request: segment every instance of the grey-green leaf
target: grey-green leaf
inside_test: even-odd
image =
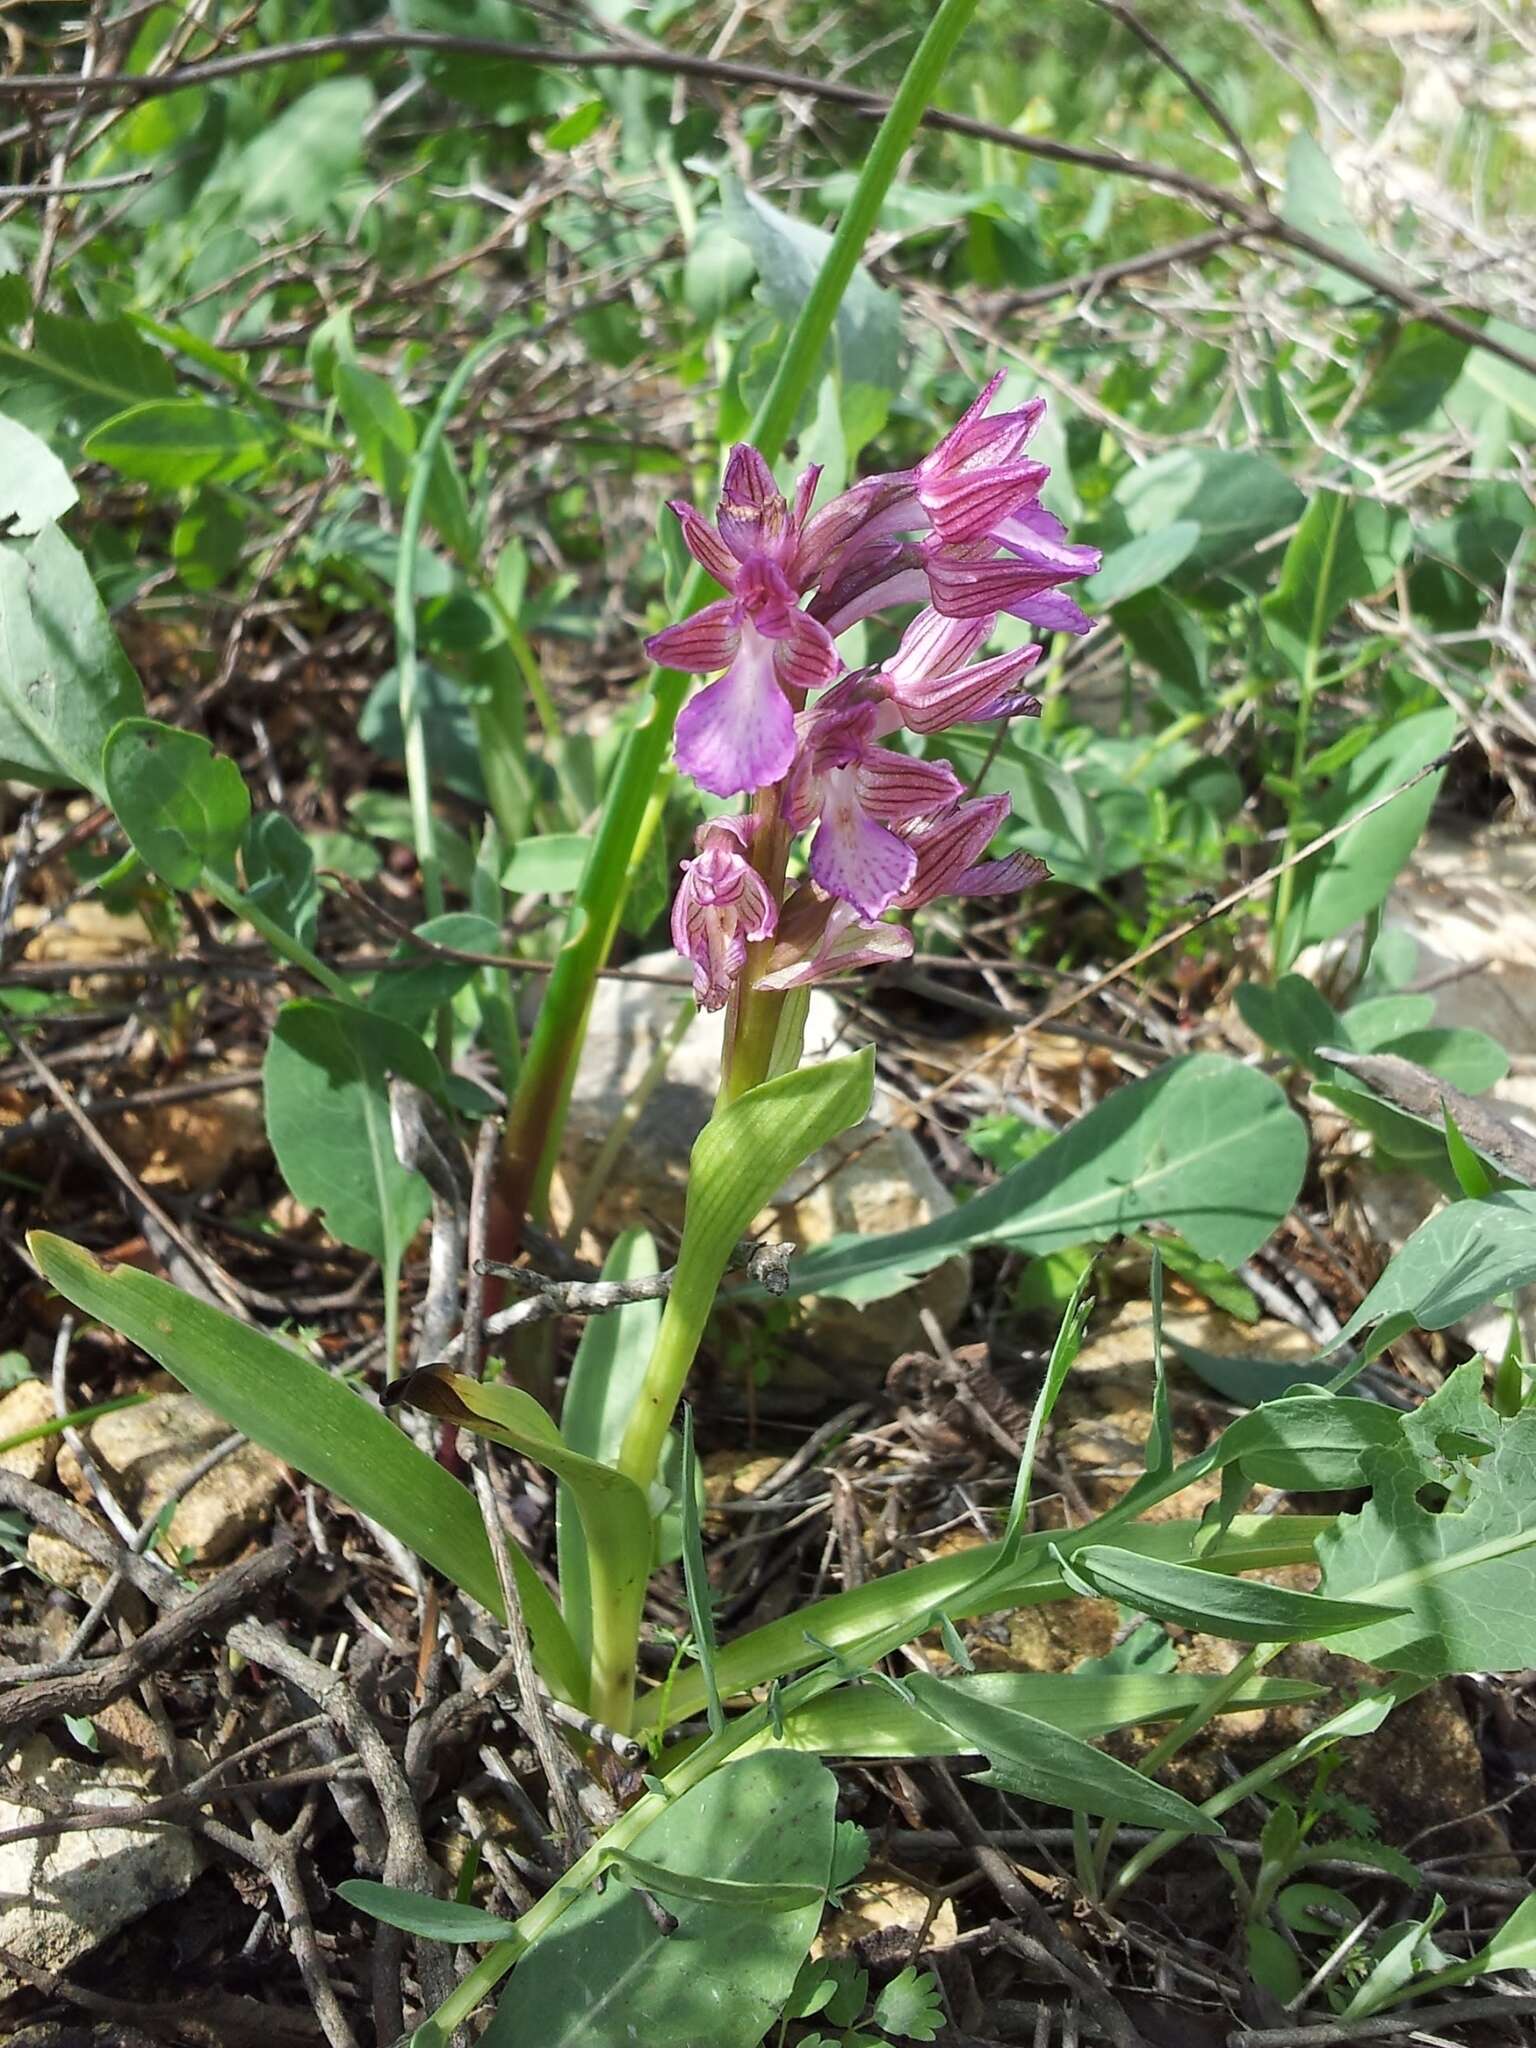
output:
[[[1306,1158],[1306,1131],[1270,1078],[1217,1055],[1194,1055],[1115,1093],[1042,1150],[950,1215],[903,1233],[835,1240],[792,1266],[789,1292],[827,1294],[854,1301],[878,1299],[903,1287],[951,1255],[979,1245],[1004,1244],[1037,1254],[1099,1241],[1160,1219],[1179,1231],[1201,1255],[1234,1267],[1251,1254],[1283,1218],[1299,1188]]]
[[[143,718],[124,719],[109,734],[102,754],[102,776],[108,800],[127,836],[147,867],[171,888],[185,890],[195,887],[206,869],[230,875],[250,817],[250,797],[237,765],[199,735]]]
[[[168,491],[210,481],[232,482],[263,466],[271,450],[272,436],[265,424],[250,412],[197,399],[153,400],[103,422],[87,438],[84,452],[93,460],[105,463],[130,478]]]
[[[118,721],[143,710],[140,684],[114,633],[83,558],[56,525],[48,524],[31,540],[0,543],[0,773],[42,786],[78,785],[103,798],[102,753],[106,738]]]
[[[77,494],[63,463],[37,436],[15,421],[0,415],[0,530],[19,536],[35,536],[45,524],[58,519],[77,502]]]
[[[1079,1579],[1086,1593],[1116,1600],[1129,1610],[1201,1632],[1248,1643],[1319,1640],[1392,1618],[1390,1610],[1361,1602],[1336,1600],[1143,1557],[1110,1545],[1089,1545],[1075,1552],[1067,1565],[1068,1580]]]
[[[1199,1834],[1219,1834],[1222,1829],[1181,1796],[1052,1724],[983,1698],[953,1682],[918,1674],[904,1682],[921,1709],[985,1755],[991,1767],[981,1781],[1046,1804],[1135,1824]]]
[[[430,1089],[437,1081],[436,1064],[420,1040],[402,1025],[332,1001],[305,999],[287,1003],[279,1013],[263,1068],[268,1132],[284,1179],[299,1202],[323,1212],[332,1235],[378,1259],[388,1271],[397,1267],[402,1250],[429,1211],[430,1193],[422,1175],[399,1164],[392,1135],[388,1089],[392,1072]]]
[[[516,1935],[515,1924],[473,1906],[367,1880],[351,1879],[336,1886],[337,1896],[380,1922],[432,1940],[457,1943],[497,1942]]]

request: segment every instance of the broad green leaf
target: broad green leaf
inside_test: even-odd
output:
[[[1408,1329],[1442,1329],[1513,1289],[1536,1282],[1536,1191],[1510,1190],[1475,1201],[1459,1201],[1433,1215],[1411,1235],[1334,1342],[1338,1349],[1367,1330],[1372,1331],[1365,1356],[1373,1357]]]
[[[574,1453],[606,1463],[616,1463],[628,1417],[639,1394],[662,1315],[661,1300],[630,1301],[616,1312],[587,1318],[570,1371],[561,1415],[561,1432]],[[573,1498],[562,1482],[557,1491],[556,1520],[558,1575],[566,1623],[584,1655],[591,1653],[590,1587],[584,1534]],[[624,1281],[657,1272],[660,1262],[655,1244],[647,1230],[635,1229],[620,1234],[601,1269],[604,1281]]]
[[[265,465],[272,450],[271,434],[265,423],[248,412],[198,399],[153,400],[100,423],[86,439],[84,452],[91,460],[103,462],[128,477],[168,491],[212,481],[232,482]]]
[[[640,1488],[617,1469],[573,1452],[548,1414],[530,1394],[506,1381],[482,1382],[443,1367],[429,1366],[408,1376],[394,1391],[394,1397],[456,1426],[513,1448],[548,1469],[569,1489],[583,1528],[593,1612],[629,1612],[638,1621],[650,1570],[652,1543],[650,1506]],[[610,1675],[599,1670],[594,1661],[593,1692],[605,1698]],[[632,1672],[622,1678],[632,1684]]]
[[[58,519],[77,502],[77,494],[63,463],[39,438],[14,420],[0,416],[0,533],[24,537],[37,535],[45,525]]]
[[[718,213],[704,217],[685,260],[682,281],[683,304],[703,325],[712,326],[739,301],[756,276],[756,266],[747,247],[724,227]]]
[[[1457,1455],[1459,1445],[1476,1441],[1458,1425],[1467,1395],[1451,1381],[1414,1417],[1427,1437],[1440,1407],[1450,1425],[1425,1441],[1378,1452],[1370,1467],[1372,1497],[1358,1513],[1342,1516],[1318,1544],[1323,1591],[1333,1598],[1365,1598],[1405,1610],[1398,1618],[1373,1625],[1350,1638],[1350,1652],[1388,1669],[1437,1678],[1454,1672],[1518,1670],[1536,1663],[1536,1452],[1536,1410],[1527,1410],[1507,1421],[1477,1402],[1478,1433],[1494,1447],[1483,1457]]]
[[[592,844],[591,836],[582,834],[554,834],[522,840],[511,852],[502,872],[502,883],[512,893],[546,895],[563,894],[574,890],[580,881]]]
[[[399,1269],[404,1250],[431,1208],[430,1190],[421,1174],[400,1164],[394,1146],[388,1083],[393,1073],[431,1091],[441,1087],[441,1070],[420,1039],[403,1026],[354,1007],[327,1000],[305,999],[286,1003],[278,1014],[263,1068],[267,1131],[283,1177],[298,1202],[322,1212],[332,1235],[380,1260],[385,1288],[387,1353],[391,1372],[395,1361]]]
[[[1479,348],[1473,348],[1468,354],[1465,378],[1506,406],[1530,428],[1536,428],[1536,376]],[[1510,321],[1495,318],[1485,321],[1483,332],[1488,336],[1536,357],[1536,335]]]
[[[951,1214],[921,1227],[887,1236],[837,1239],[793,1264],[789,1292],[870,1301],[897,1291],[957,1252],[994,1243],[1040,1254],[1102,1240],[1160,1220],[1172,1226],[1201,1254],[1231,1267],[1242,1263],[1278,1224],[1298,1192],[1306,1158],[1306,1132],[1270,1078],[1217,1055],[1193,1055],[1114,1093],[1050,1144]]]
[[[559,152],[572,150],[592,135],[602,124],[608,113],[606,102],[601,99],[593,99],[580,104],[564,115],[545,132],[544,141],[546,148]]]
[[[116,725],[108,736],[102,755],[102,775],[108,800],[130,842],[150,871],[172,888],[189,891],[201,881],[205,869],[232,877],[235,858],[250,819],[250,797],[237,765],[202,736],[143,718],[129,718]]]
[[[1220,1834],[1220,1827],[1182,1797],[1063,1730],[1030,1715],[983,1698],[953,1682],[916,1674],[903,1682],[922,1710],[986,1756],[990,1770],[976,1775],[982,1783],[1048,1804],[1154,1828],[1175,1828],[1189,1834]]]
[[[0,393],[8,413],[41,435],[48,436],[66,419],[85,429],[147,399],[174,397],[176,389],[175,373],[165,355],[145,341],[129,319],[92,320],[39,312],[29,350],[0,335]]]
[[[1106,554],[1101,569],[1083,585],[1084,601],[1099,610],[1112,607],[1160,585],[1192,555],[1203,537],[1200,524],[1195,519],[1181,519],[1142,535]]]
[[[1277,946],[1281,966],[1290,964],[1305,946],[1336,935],[1383,902],[1423,830],[1443,778],[1443,771],[1428,774],[1297,868],[1292,914]],[[1448,748],[1458,726],[1455,712],[1447,710],[1421,712],[1395,724],[1359,752],[1338,774],[1326,796],[1312,805],[1308,825],[1314,835],[1332,829],[1408,780]]]
[[[1138,660],[1151,669],[1158,682],[1160,695],[1177,713],[1186,714],[1204,708],[1209,692],[1210,644],[1204,628],[1195,614],[1165,590],[1147,590],[1115,607],[1114,622]]]
[[[362,158],[363,126],[375,103],[374,89],[364,77],[335,77],[311,88],[266,124],[217,175],[218,188],[232,196],[237,213],[247,222],[280,221],[285,234],[317,224],[335,209],[341,189]]]
[[[1033,1537],[1007,1574],[997,1570],[1002,1545],[993,1543],[918,1565],[829,1597],[723,1645],[718,1658],[719,1684],[727,1697],[806,1667],[824,1651],[849,1652],[878,1632],[905,1627],[909,1635],[922,1633],[940,1611],[958,1622],[975,1614],[1067,1598],[1070,1592],[1046,1549],[1051,1541],[1066,1556],[1093,1536],[1089,1530]],[[1324,1517],[1240,1517],[1199,1555],[1203,1567],[1238,1572],[1312,1561],[1312,1545]],[[1123,1526],[1115,1531],[1120,1546],[1179,1563],[1191,1560],[1201,1532],[1199,1523],[1166,1521]],[[699,1674],[683,1670],[667,1689],[643,1697],[636,1716],[639,1727],[653,1726],[664,1711],[669,1726],[702,1712],[703,1688]]]
[[[1156,456],[1121,480],[1113,494],[1134,534],[1154,534],[1181,520],[1194,520],[1200,527],[1200,539],[1187,558],[1190,567],[1208,572],[1233,562],[1298,518],[1303,506],[1302,494],[1275,462],[1250,450],[1178,449]]]
[[[1508,1072],[1508,1056],[1495,1039],[1478,1030],[1426,1028],[1434,1010],[1431,996],[1389,996],[1358,1003],[1340,1017],[1306,979],[1293,973],[1284,975],[1272,987],[1250,982],[1236,990],[1236,1004],[1245,1023],[1275,1049],[1295,1058],[1317,1075],[1339,1079],[1340,1071],[1318,1049],[1330,1047],[1366,1054],[1387,1052],[1411,1061],[1463,1091],[1476,1094],[1492,1086]]]
[[[1249,1643],[1318,1640],[1396,1618],[1386,1609],[1204,1572],[1191,1567],[1141,1557],[1108,1545],[1088,1545],[1073,1554],[1065,1574],[1084,1594],[1117,1600],[1126,1609],[1197,1631]]]
[[[1086,1740],[1145,1722],[1177,1718],[1200,1705],[1223,1680],[1185,1673],[1084,1677],[1073,1674],[1005,1672],[955,1677],[951,1685]],[[969,1753],[969,1741],[881,1684],[842,1687],[787,1715],[778,1744],[838,1758],[904,1759]],[[1247,1684],[1225,1704],[1222,1711],[1238,1711],[1247,1706],[1279,1706],[1315,1696],[1315,1689],[1293,1680],[1261,1678]]]
[[[1357,2020],[1397,2002],[1402,1997],[1416,1995],[1420,1985],[1433,1977],[1442,1978],[1442,1966],[1450,1962],[1445,1952],[1432,1940],[1432,1931],[1445,1916],[1445,1900],[1437,1895],[1423,1918],[1386,1927],[1370,1946],[1371,1968],[1342,2009],[1345,2021]]]
[[[832,238],[822,229],[793,217],[723,172],[720,182],[725,226],[750,250],[756,262],[763,299],[786,329],[792,325],[823,266]],[[894,294],[877,285],[862,264],[856,268],[839,305],[834,328],[834,352],[843,385],[866,384],[891,392],[898,390],[901,341],[900,303]]]
[[[603,1867],[616,1870],[625,1882],[661,1895],[745,1910],[773,1912],[795,1911],[824,1903],[827,1890],[825,1881],[780,1882],[743,1880],[671,1870],[624,1850],[612,1850],[603,1855]]]
[[[103,798],[102,753],[107,736],[118,722],[143,710],[140,684],[114,633],[83,558],[55,525],[45,525],[33,539],[0,543],[0,774],[45,787],[77,785]]]
[[[832,1775],[813,1758],[768,1752],[726,1765],[669,1805],[638,1839],[646,1862],[683,1879],[816,1887],[816,1902],[791,1911],[745,1912],[739,1907],[672,1895],[679,1924],[674,1935],[663,1935],[634,1891],[617,1883],[583,1893],[516,1965],[481,2048],[695,2048],[757,2048],[787,1999],[816,1929],[831,1870],[836,1788]]]
[[[388,969],[379,971],[368,1000],[369,1011],[423,1030],[430,1019],[481,971],[474,962],[442,957],[403,940],[394,950]],[[472,911],[447,912],[416,927],[417,936],[431,944],[470,953],[500,954],[504,948],[499,925]]]
[[[1381,1403],[1342,1396],[1295,1393],[1265,1402],[1230,1425],[1215,1447],[1218,1467],[1239,1466],[1252,1484],[1294,1491],[1338,1491],[1368,1484],[1369,1461],[1378,1451],[1394,1447],[1401,1439],[1401,1415]],[[1337,1377],[1340,1361],[1335,1357],[1332,1370]]]
[[[240,854],[247,895],[253,905],[307,948],[313,946],[321,900],[313,848],[285,813],[271,809],[252,816]]]
[[[464,1944],[499,1941],[516,1936],[516,1924],[475,1907],[363,1879],[352,1879],[335,1886],[337,1896],[376,1920],[427,1939]]]
[[[1390,582],[1412,543],[1409,518],[1401,508],[1324,489],[1314,496],[1285,550],[1277,588],[1261,606],[1270,636],[1296,675],[1310,674],[1332,626],[1351,601],[1369,596]]]
[[[1410,320],[1402,327],[1385,361],[1371,378],[1362,404],[1352,423],[1357,432],[1393,435],[1421,426],[1443,411],[1444,402],[1468,363],[1469,343],[1425,321]]]
[[[1396,275],[1396,261],[1377,250],[1361,230],[1350,208],[1342,183],[1327,155],[1309,134],[1298,133],[1288,156],[1285,191],[1280,211],[1286,222],[1380,274]],[[1316,271],[1319,288],[1338,304],[1353,304],[1371,296],[1372,287],[1321,261]]]
[[[683,1234],[673,1288],[664,1318],[699,1291],[703,1275],[711,1301],[718,1276],[747,1227],[791,1173],[823,1145],[860,1122],[868,1112],[873,1086],[873,1049],[867,1048],[851,1056],[790,1072],[751,1089],[713,1117],[695,1142],[691,1155]]]

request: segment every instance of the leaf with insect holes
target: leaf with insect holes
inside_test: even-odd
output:
[[[151,872],[173,889],[190,890],[201,881],[205,868],[229,877],[250,818],[250,796],[236,763],[217,753],[204,737],[143,718],[128,718],[113,728],[107,739],[101,761],[107,797],[128,839]]]
[[[1349,1652],[1387,1669],[1437,1677],[1457,1672],[1519,1670],[1536,1663],[1536,1408],[1506,1419],[1482,1403],[1477,1391],[1482,1366],[1475,1364],[1450,1380],[1417,1411],[1398,1446],[1379,1452],[1367,1465],[1373,1493],[1362,1509],[1339,1517],[1317,1544],[1324,1593],[1332,1598],[1365,1598],[1400,1609],[1399,1615],[1351,1635]]]

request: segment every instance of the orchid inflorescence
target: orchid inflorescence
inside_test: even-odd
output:
[[[813,514],[819,468],[805,470],[789,503],[756,448],[739,444],[731,453],[713,526],[685,502],[673,503],[688,550],[728,594],[650,639],[647,652],[662,666],[716,677],[681,712],[675,742],[678,767],[713,797],[754,796],[751,812],[712,818],[700,827],[673,906],[672,938],[693,967],[696,1000],[708,1010],[727,1004],[755,943],[774,941],[757,959],[756,990],[781,993],[852,967],[907,958],[912,934],[885,914],[919,909],[939,897],[1009,894],[1038,880],[1046,870],[1031,854],[980,858],[1011,808],[1007,795],[968,798],[951,766],[883,744],[901,730],[925,737],[961,723],[1038,714],[1039,702],[1022,685],[1043,652],[1039,644],[977,660],[1002,612],[1047,631],[1085,632],[1091,622],[1060,586],[1098,569],[1098,550],[1067,542],[1062,524],[1038,502],[1049,469],[1024,453],[1046,409],[1042,400],[987,418],[999,375],[916,468],[865,478]],[[847,670],[836,638],[880,610],[921,604],[892,657],[875,667]],[[812,831],[804,880],[786,894],[787,855],[793,835]]]

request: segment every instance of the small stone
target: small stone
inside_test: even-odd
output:
[[[105,1478],[137,1520],[146,1519],[175,1494],[195,1467],[231,1434],[229,1426],[188,1393],[156,1393],[142,1404],[104,1416],[90,1426],[86,1440]],[[219,1563],[264,1526],[288,1477],[286,1466],[260,1447],[249,1442],[226,1457],[179,1499],[161,1544],[167,1554],[194,1567]]]
[[[187,1892],[200,1870],[200,1855],[189,1831],[172,1825],[125,1825],[64,1832],[0,1845],[0,1947],[45,1971],[63,1972],[150,1910]],[[98,1767],[62,1757],[41,1737],[26,1742],[0,1773],[0,1833],[32,1823],[76,1802],[120,1808],[129,1818],[150,1792],[144,1772],[117,1762]],[[0,1998],[21,1988],[0,1964]]]
[[[34,1528],[27,1538],[27,1556],[29,1565],[47,1584],[91,1600],[105,1584],[108,1574],[102,1565],[76,1546],[44,1530]]]
[[[38,1378],[23,1379],[0,1398],[0,1442],[53,1419],[55,1411],[49,1388]],[[14,1473],[33,1483],[45,1484],[52,1474],[61,1438],[54,1433],[0,1452],[0,1469]]]

